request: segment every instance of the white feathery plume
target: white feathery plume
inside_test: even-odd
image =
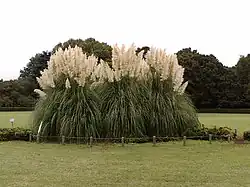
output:
[[[99,83],[103,83],[104,81],[113,82],[114,80],[114,71],[109,67],[108,63],[101,60],[101,61],[94,70],[92,74],[91,79],[92,80],[95,82]]]
[[[177,91],[181,96],[185,91],[185,89],[186,89],[188,85],[188,81],[187,81],[181,85]]]
[[[66,89],[72,88],[71,87],[70,82],[68,78],[67,77],[65,84]]]
[[[136,47],[133,43],[131,46],[126,49],[125,45],[123,45],[120,49],[117,44],[113,46],[112,59],[112,67],[114,71],[114,80],[119,81],[123,76],[127,76],[136,78],[140,79],[145,77],[144,76],[148,73],[149,73],[149,65],[143,60],[142,55],[143,51],[137,55],[136,54]]]
[[[97,85],[106,81],[112,82],[114,81],[119,81],[122,77],[127,76],[138,79],[147,79],[150,74],[150,67],[153,67],[161,77],[161,80],[171,79],[173,83],[173,90],[183,93],[188,84],[183,82],[184,68],[178,64],[177,54],[167,54],[165,50],[153,47],[151,47],[146,56],[146,60],[142,59],[143,51],[136,55],[136,46],[133,44],[127,48],[123,44],[120,48],[117,44],[113,46],[112,57],[112,70],[109,66],[107,62],[102,61],[97,65],[97,59],[94,55],[88,56],[82,52],[81,48],[77,46],[73,48],[69,47],[64,50],[60,48],[52,55],[48,64],[48,68],[41,72],[41,77],[36,79],[43,90],[50,88],[54,88],[55,84],[62,75],[65,77],[76,81],[79,86],[85,86],[86,82],[87,81],[91,80],[93,85]],[[70,88],[70,84],[69,79],[67,79],[65,83],[65,88]]]
[[[88,57],[87,55],[83,53],[81,48],[77,46],[76,45],[73,49],[69,46],[67,49],[63,50],[60,48],[52,55],[49,62],[48,63],[48,68],[41,72],[41,77],[37,78],[37,80],[40,86],[45,90],[49,88],[54,88],[55,86],[55,82],[59,80],[62,75],[67,77],[68,78],[73,79],[77,82],[79,86],[84,86],[87,80],[89,79],[97,65],[97,58],[93,56],[94,55]]]
[[[180,93],[184,92],[186,88],[188,83],[187,82],[183,84],[184,78],[183,79],[184,72],[184,68],[180,65],[178,63],[177,55],[175,54],[168,54],[163,50],[158,48],[152,47],[151,47],[146,56],[146,61],[149,65],[155,69],[157,73],[161,76],[161,80],[165,80],[169,79],[172,81],[173,85],[173,91],[177,91],[181,90]]]
[[[149,72],[149,65],[143,60],[142,55],[143,51],[137,55],[136,54],[136,48],[134,44],[127,48],[123,44],[120,48],[117,44],[113,46],[112,59],[112,70],[109,66],[108,63],[101,61],[101,62],[94,71],[93,73],[92,80],[97,81],[101,83],[105,81],[113,82],[114,80],[116,81],[120,81],[122,77],[127,76],[132,77],[130,78],[143,79]]]
[[[44,98],[46,95],[47,94],[39,89],[35,89],[34,92],[38,94],[39,94],[40,98]]]

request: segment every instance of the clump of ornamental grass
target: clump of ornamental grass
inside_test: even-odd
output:
[[[99,107],[100,102],[98,96],[91,88],[91,76],[97,65],[97,59],[93,56],[86,57],[88,56],[82,53],[82,49],[76,46],[74,49],[70,47],[64,51],[60,49],[53,55],[48,63],[48,69],[43,70],[41,77],[37,78],[39,84],[43,91],[39,90],[35,90],[41,97],[35,108],[32,127],[36,133],[40,125],[42,121],[40,135],[45,136],[57,136],[86,137],[99,137],[100,114]]]
[[[110,137],[119,137],[123,136],[128,137],[159,136],[180,136],[188,129],[199,125],[198,118],[194,107],[184,92],[187,86],[187,82],[183,82],[184,68],[178,64],[176,55],[168,55],[164,50],[158,49],[152,47],[144,60],[142,52],[136,55],[136,47],[133,45],[127,49],[124,45],[120,48],[115,44],[112,54],[112,69],[102,63],[97,71],[96,77],[101,77],[101,84],[99,92],[101,99],[101,107],[102,119],[105,129],[104,135]]]
[[[126,137],[167,136],[180,136],[188,129],[198,126],[199,123],[195,109],[188,97],[184,93],[188,83],[183,81],[184,68],[178,64],[176,55],[168,55],[164,50],[152,48],[147,54],[145,59],[142,52],[137,55],[135,46],[133,45],[128,48],[114,45],[112,55],[112,62],[108,63],[103,61],[99,61],[93,56],[88,56],[83,53],[81,49],[77,47],[64,50],[60,49],[53,55],[48,63],[48,69],[43,70],[41,77],[37,78],[39,84],[43,91],[39,90],[35,90],[41,97],[35,108],[33,126],[34,131],[39,130],[40,134],[46,136],[71,136],[115,138]]]
[[[184,93],[185,90],[189,82],[184,82],[183,76],[184,72],[184,68],[178,64],[177,56],[167,54],[164,50],[151,47],[150,51],[146,54],[146,61],[150,68],[150,72],[151,76],[148,80],[149,90],[149,110],[145,117],[147,125],[147,134],[150,136],[181,136],[188,128],[192,128],[200,125],[199,124],[197,113],[189,98]]]
[[[95,73],[96,80],[103,83],[97,88],[101,101],[101,108],[103,128],[102,136],[111,138],[118,137],[142,137],[147,135],[146,131],[144,115],[148,100],[147,94],[149,93],[145,84],[145,79],[150,68],[142,58],[142,52],[138,55],[135,54],[136,48],[133,44],[129,49],[126,49],[124,45],[120,48],[116,45],[113,47],[112,58],[112,63],[111,65],[112,69],[103,62],[99,66],[104,68],[97,69]]]

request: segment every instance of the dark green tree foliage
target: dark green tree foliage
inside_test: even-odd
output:
[[[220,95],[218,95],[219,105],[215,108],[244,108],[247,106],[243,97],[242,96],[242,86],[239,82],[236,74],[234,70],[234,68],[231,68],[225,67],[226,73],[224,74],[223,81],[219,83]]]
[[[241,56],[236,66],[236,71],[239,84],[243,87],[241,87],[241,91],[240,93],[242,97],[240,98],[245,102],[248,107],[250,107],[250,54],[246,55],[248,56]]]
[[[201,108],[212,108],[223,107],[227,108],[238,107],[242,107],[240,92],[240,85],[237,81],[237,76],[231,68],[226,67],[216,59],[216,57],[212,55],[204,55],[197,52],[198,51],[187,48],[183,49],[177,53],[179,62],[185,69],[184,79],[189,81],[189,84],[187,88],[187,93],[190,94],[193,101],[196,107]]]
[[[150,49],[148,46],[144,46],[140,48],[137,48],[136,52],[137,56],[142,50],[143,52],[143,58],[144,60],[147,53]]]
[[[41,75],[41,73],[40,72],[47,68],[47,63],[49,60],[52,52],[44,51],[42,53],[38,53],[33,57],[30,60],[24,69],[20,71],[20,75],[18,79],[18,80],[23,86],[25,90],[25,93],[26,97],[31,97],[36,100],[38,98],[37,94],[34,93],[34,89],[39,88],[39,86],[36,80],[36,77],[40,77]]]
[[[31,58],[29,62],[24,69],[20,71],[20,76],[18,77],[24,79],[29,78],[29,80],[36,80],[36,77],[40,77],[41,76],[40,72],[45,69],[47,68],[47,62],[50,60],[51,52],[45,51],[41,52],[43,53],[39,53],[35,55],[35,56]]]
[[[29,91],[30,85],[29,82],[17,80],[9,80],[11,81],[6,81],[0,82],[0,107],[29,107],[34,106],[35,102],[35,100],[33,96],[27,94]]]

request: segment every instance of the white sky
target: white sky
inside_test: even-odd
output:
[[[240,55],[245,55],[250,53],[250,0],[136,0],[46,0],[0,0],[0,79],[11,79],[19,77],[19,72],[29,61],[32,56],[45,50],[51,50],[54,46],[60,42],[64,42],[70,38],[80,38],[85,39],[89,37],[93,37],[102,42],[106,42],[111,45],[116,43],[123,44],[129,44],[134,43],[139,46],[145,45],[166,48],[168,52],[176,52],[183,48],[190,47],[193,49],[197,49],[200,53],[213,54],[225,65],[230,66],[235,65]]]

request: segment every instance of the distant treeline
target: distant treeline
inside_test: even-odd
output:
[[[190,81],[186,91],[190,96],[195,106],[203,112],[203,109],[208,109],[211,111],[227,111],[233,109],[237,109],[234,113],[238,111],[245,113],[244,111],[249,111],[241,108],[250,108],[250,54],[240,57],[236,65],[232,67],[227,67],[220,63],[217,58],[213,55],[200,54],[197,50],[193,50],[190,48],[185,48],[177,52],[179,62],[185,69],[184,79]],[[100,42],[92,38],[85,39],[87,40],[75,39],[71,39],[63,43],[59,43],[51,50],[35,54],[27,64],[25,68],[21,70],[19,78],[15,80],[6,81],[0,80],[0,107],[8,107],[13,109],[13,107],[34,107],[38,97],[33,91],[34,89],[39,87],[35,78],[40,76],[40,71],[46,68],[51,55],[60,47],[65,48],[69,46],[73,47],[77,45],[83,49],[83,51],[89,55],[93,54],[100,60],[111,62],[112,56],[112,47],[106,43]],[[136,53],[143,51],[145,55],[150,48],[146,46],[137,49]]]

